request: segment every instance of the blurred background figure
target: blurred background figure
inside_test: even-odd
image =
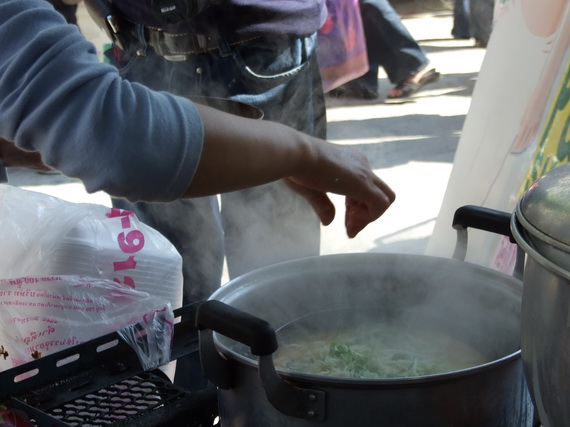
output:
[[[456,39],[468,39],[475,38],[475,47],[486,47],[488,43],[493,26],[494,0],[454,0],[454,23],[452,31],[452,36]]]
[[[394,86],[387,94],[388,99],[404,98],[410,96],[420,90],[426,85],[438,81],[440,77],[439,71],[429,67],[429,61],[424,51],[404,25],[400,17],[388,0],[360,0],[360,6],[367,47],[369,71],[363,76],[331,91],[331,96],[364,99],[375,99],[379,97],[378,86],[378,73],[380,66],[384,69],[390,81]]]

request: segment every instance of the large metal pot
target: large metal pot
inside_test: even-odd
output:
[[[515,210],[512,214],[474,206],[465,206],[457,210],[454,220],[454,227],[461,231],[468,226],[507,235],[520,247],[515,275],[523,277],[522,317],[521,328],[521,346],[526,378],[541,424],[546,427],[570,426],[570,164],[565,164],[552,170],[536,181],[519,200]]]
[[[537,412],[544,427],[570,426],[570,272],[551,262],[521,238],[521,233],[515,233],[515,238],[527,255],[524,272],[524,286],[522,304],[521,345],[526,377]]]
[[[519,245],[529,246],[527,253],[536,252],[544,259],[557,265],[566,271],[570,271],[570,164],[565,164],[550,171],[534,183],[531,187],[518,201],[512,223],[514,237]]]
[[[199,308],[197,323],[200,333],[200,352],[206,374],[219,388],[220,418],[223,426],[346,426],[351,425],[374,426],[531,426],[533,409],[524,379],[519,342],[522,283],[513,277],[459,260],[400,254],[345,254],[302,259],[266,267],[235,279],[224,286]],[[393,379],[362,379],[334,378],[274,370],[272,355],[278,345],[275,330],[310,313],[349,307],[362,311],[375,310],[405,318],[413,317],[430,323],[437,317],[437,326],[454,337],[486,354],[490,362],[462,370],[427,376]]]
[[[520,199],[515,212],[512,216],[511,229],[517,243],[527,255],[524,270],[524,287],[522,305],[522,338],[521,343],[526,375],[534,402],[544,427],[570,426],[570,164],[565,164],[550,171],[537,181]]]

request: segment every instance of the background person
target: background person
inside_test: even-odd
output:
[[[494,4],[494,0],[454,0],[452,36],[456,39],[468,39],[475,38],[475,47],[486,47],[489,41],[493,26]]]
[[[387,98],[392,99],[408,97],[420,90],[426,85],[439,80],[440,74],[435,69],[428,67],[429,61],[424,51],[403,24],[400,17],[388,0],[360,0],[360,6],[363,26],[366,40],[369,70],[365,75],[331,91],[331,95],[338,97],[346,97],[366,99],[378,99],[378,73],[380,66],[384,69],[390,81],[395,86],[387,93]]]
[[[14,166],[13,159],[39,161],[65,174],[82,180],[88,192],[104,191],[114,197],[131,201],[168,202],[182,198],[209,196],[264,184],[283,179],[287,186],[303,197],[316,213],[322,224],[329,224],[335,216],[334,206],[327,195],[329,191],[346,196],[345,226],[349,237],[353,237],[388,208],[395,196],[391,189],[373,173],[364,155],[349,147],[331,144],[279,123],[239,118],[164,92],[153,91],[142,85],[123,80],[113,66],[99,62],[95,47],[82,36],[77,27],[66,25],[65,20],[42,0],[0,0],[0,38],[5,41],[0,52],[0,133],[4,166]]]
[[[121,35],[123,49],[113,48],[106,53],[110,63],[118,68],[121,76],[130,81],[141,83],[150,88],[188,97],[205,96],[241,101],[259,108],[263,113],[263,119],[282,123],[313,136],[326,138],[326,115],[323,89],[316,54],[316,32],[325,20],[324,0],[298,0],[291,2],[239,1],[227,0],[219,4],[206,2],[203,10],[176,9],[180,3],[171,3],[176,8],[165,13],[157,12],[155,1],[114,0],[112,11],[124,31]],[[112,198],[113,207],[134,211],[139,219],[160,232],[176,247],[183,259],[184,292],[183,299],[185,305],[209,297],[221,284],[225,256],[230,279],[263,266],[296,258],[319,255],[320,249],[320,223],[309,203],[281,181],[221,194],[221,207],[217,197],[182,199],[167,203],[131,202],[123,198]],[[177,365],[177,379],[188,379],[197,369],[182,362]]]
[[[115,47],[106,54],[125,79],[186,97],[201,96],[217,97],[245,102],[262,109],[264,120],[280,122],[311,135],[326,138],[326,115],[324,97],[316,55],[316,31],[323,24],[326,14],[323,0],[298,0],[290,2],[240,1],[230,0],[217,4],[206,2],[206,7],[195,15],[183,9],[158,14],[155,1],[114,0],[116,18],[124,29],[123,51]],[[295,258],[318,255],[320,250],[320,223],[307,202],[279,182],[221,195],[221,214],[216,198],[180,200],[167,204],[133,203],[123,199],[113,198],[113,206],[134,211],[139,219],[161,232],[174,244],[184,258],[185,302],[189,303],[207,297],[220,286],[225,254],[231,278],[263,266]],[[218,225],[222,221],[223,233]]]

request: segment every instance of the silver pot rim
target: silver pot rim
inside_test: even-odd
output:
[[[554,168],[543,175],[520,197],[517,203],[515,213],[522,227],[526,230],[535,238],[568,254],[570,264],[570,229],[566,226],[570,220],[570,163],[565,163]]]
[[[570,271],[554,262],[550,258],[550,257],[538,250],[532,240],[526,237],[523,230],[527,230],[521,223],[520,219],[517,215],[513,215],[513,218],[511,222],[511,230],[517,243],[526,254],[544,267],[567,280],[570,280]]]
[[[533,239],[527,239],[532,241],[535,237],[539,241],[555,248],[561,251],[567,252],[570,262],[570,246],[564,242],[546,233],[540,229],[535,226],[534,223],[530,222],[524,214],[522,206],[523,198],[518,200],[516,212],[515,211],[516,218],[522,228],[531,235]]]

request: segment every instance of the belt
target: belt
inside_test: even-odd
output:
[[[245,36],[240,38],[216,36],[202,34],[184,33],[168,33],[163,30],[145,27],[144,32],[145,38],[148,44],[155,50],[157,54],[166,58],[199,54],[221,49],[221,43],[225,43],[228,47],[248,42],[259,38],[259,36]]]
[[[146,41],[158,54],[169,60],[186,60],[185,56],[203,53],[247,42],[260,37],[258,36],[246,36],[238,38],[232,37],[222,37],[218,35],[212,35],[185,33],[169,33],[159,28],[144,26],[144,37]],[[129,44],[135,43],[138,39],[138,33],[136,24],[117,10],[110,0],[84,0],[88,12],[95,21],[107,34],[112,41],[121,49],[126,49]]]

